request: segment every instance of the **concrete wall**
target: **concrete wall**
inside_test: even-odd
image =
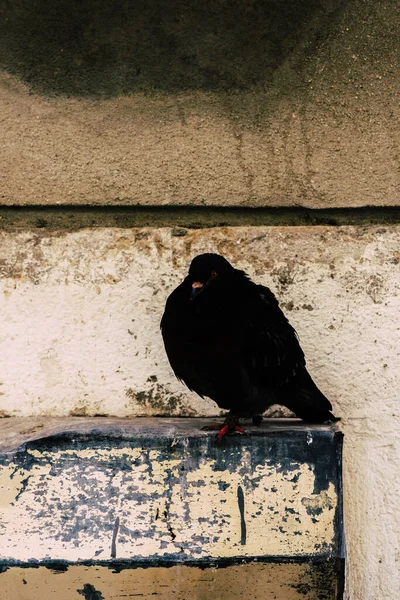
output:
[[[312,375],[332,401],[335,414],[341,417],[345,440],[344,468],[349,598],[363,600],[379,598],[393,600],[399,585],[397,543],[400,524],[397,508],[400,498],[397,463],[400,459],[398,393],[400,383],[399,266],[400,226],[372,227],[242,227],[198,230],[101,228],[67,232],[39,229],[26,232],[3,232],[1,237],[2,277],[2,322],[0,327],[1,385],[0,404],[3,416],[36,416],[51,415],[212,415],[220,414],[215,404],[191,394],[173,377],[164,353],[158,325],[168,293],[185,275],[190,258],[205,249],[221,252],[252,277],[272,288],[299,334]]]
[[[159,325],[167,296],[186,274],[192,256],[208,250],[218,251],[258,281],[272,288],[299,334],[313,376],[335,405],[335,411],[346,419],[375,414],[376,407],[385,403],[395,412],[396,395],[399,387],[400,327],[397,323],[399,304],[400,226],[382,228],[332,227],[233,227],[192,230],[164,228],[103,228],[65,232],[43,229],[27,232],[3,232],[0,237],[2,312],[0,347],[2,355],[0,408],[8,414],[16,416],[38,415],[105,414],[120,416],[159,414],[212,415],[220,412],[214,402],[197,397],[175,379],[165,355]]]
[[[332,0],[277,3],[273,1],[236,3],[183,1],[119,2],[117,11],[112,0],[39,2],[10,2],[4,7],[0,24],[0,64],[6,69],[0,80],[1,130],[0,160],[2,165],[1,201],[7,204],[178,204],[336,207],[397,204],[400,198],[399,110],[400,100],[398,29],[400,24],[400,11],[397,0]]]
[[[218,415],[214,403],[194,397],[173,378],[163,352],[158,325],[167,294],[182,277],[192,256],[205,250],[218,251],[274,290],[300,337],[313,376],[332,402],[345,434],[344,465],[348,559],[347,592],[348,600],[395,600],[399,589],[400,486],[398,465],[400,458],[398,393],[400,365],[399,292],[400,220],[385,218],[385,207],[400,208],[399,41],[400,9],[396,1],[361,0],[290,3],[237,4],[181,2],[121,3],[117,12],[113,3],[40,2],[11,2],[1,8],[0,37],[0,205],[22,207],[51,206],[53,217],[39,209],[24,225],[22,208],[16,213],[0,212],[1,321],[0,326],[0,408],[2,416],[87,415]],[[209,207],[300,207],[338,209],[343,227],[287,226],[283,212],[277,212],[277,227],[235,220],[236,227],[186,228],[170,214],[167,228],[157,216],[157,226],[150,226],[158,206],[203,208],[206,222]],[[131,227],[119,216],[117,229],[98,219],[60,212],[63,228],[56,226],[58,205],[108,207],[111,222],[114,206],[147,206],[149,227]],[[381,224],[346,226],[346,207],[383,207]],[[234,224],[228,209],[222,221]]]

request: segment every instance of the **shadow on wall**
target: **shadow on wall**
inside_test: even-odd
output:
[[[305,58],[327,37],[337,14],[346,3],[340,0],[164,0],[37,0],[0,0],[0,66],[24,80],[36,91],[56,94],[110,96],[138,91],[160,91],[249,89],[254,86],[271,86],[275,72],[283,62],[290,59],[293,69],[300,72]]]

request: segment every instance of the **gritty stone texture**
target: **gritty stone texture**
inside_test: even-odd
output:
[[[343,557],[343,527],[341,493],[341,456],[342,434],[334,428],[281,423],[272,427],[266,422],[253,434],[229,437],[223,444],[217,444],[213,433],[200,431],[198,420],[136,419],[124,423],[98,419],[97,425],[76,419],[75,425],[49,438],[45,421],[40,437],[0,456],[0,512],[3,535],[8,541],[0,550],[0,561],[6,564],[59,561],[71,564],[89,561],[104,563],[114,560],[130,563],[155,565],[158,560],[168,563],[248,558],[317,558],[326,560]]]
[[[4,204],[36,204],[278,206],[335,207],[400,204],[399,152],[400,127],[399,120],[400,91],[398,34],[400,19],[398,1],[376,2],[372,0],[244,3],[192,2],[113,3],[109,0],[100,3],[56,2],[41,1],[8,3],[2,11],[0,30],[0,63],[4,70],[0,80],[0,202]]]

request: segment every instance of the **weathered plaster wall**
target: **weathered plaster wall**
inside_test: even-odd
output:
[[[17,1],[0,6],[0,205],[117,205],[222,207],[303,206],[319,208],[400,206],[399,42],[400,10],[397,1],[356,0],[290,3],[157,2],[90,2]],[[64,213],[62,230],[45,229],[47,215],[36,219],[40,229],[0,233],[1,310],[0,333],[0,415],[24,415],[40,428],[41,415],[216,415],[216,405],[188,393],[172,376],[161,345],[158,325],[166,295],[182,277],[193,254],[216,249],[275,291],[300,336],[313,376],[332,401],[345,433],[344,461],[349,600],[395,600],[400,588],[399,561],[400,448],[399,435],[399,227],[241,227],[187,232],[172,228],[68,230]]]
[[[247,271],[254,279],[271,287],[299,333],[313,375],[334,403],[336,412],[352,417],[366,414],[366,403],[373,411],[377,398],[395,402],[398,386],[399,327],[397,323],[398,308],[400,227],[282,228],[260,227],[256,228],[224,228],[196,231],[165,228],[83,230],[69,233],[45,230],[17,233],[3,232],[0,239],[2,306],[0,341],[2,354],[0,407],[9,414],[91,414],[102,413],[126,416],[141,414],[217,414],[217,406],[190,393],[174,378],[166,359],[159,330],[159,324],[167,295],[184,276],[192,256],[207,250],[216,250]]]
[[[303,227],[285,228],[251,227],[187,231],[168,229],[102,229],[67,232],[43,230],[1,234],[2,299],[0,333],[2,414],[28,415],[61,414],[164,414],[210,415],[218,413],[214,404],[188,393],[172,376],[164,354],[158,327],[166,296],[183,276],[193,255],[211,249],[222,253],[257,280],[271,286],[298,332],[313,376],[332,401],[336,415],[341,416],[345,439],[344,464],[349,596],[350,600],[394,600],[399,588],[398,550],[400,485],[397,465],[400,459],[398,395],[399,385],[399,265],[400,227]]]
[[[4,5],[0,27],[0,65],[4,70],[0,80],[0,202],[7,204],[171,204],[307,206],[314,207],[381,205],[397,205],[400,199],[399,44],[400,11],[397,0],[341,0],[246,3],[202,2],[120,2],[116,10],[114,2],[40,2],[14,2]]]

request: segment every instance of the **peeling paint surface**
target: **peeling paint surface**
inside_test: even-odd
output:
[[[141,423],[132,426],[130,439],[123,440],[100,427],[90,434],[77,431],[29,442],[18,450],[4,455],[1,460],[0,485],[5,492],[0,508],[0,524],[3,539],[8,541],[0,546],[0,560],[21,562],[60,560],[71,563],[84,561],[137,560],[191,561],[239,557],[340,557],[342,550],[341,492],[340,481],[340,435],[330,428],[314,428],[314,446],[307,445],[307,432],[302,428],[283,426],[281,430],[269,431],[267,426],[256,435],[229,438],[223,447],[217,446],[213,437],[188,426],[186,436],[170,435],[169,428],[163,430],[162,419],[153,425],[153,436],[146,439],[134,436]]]

